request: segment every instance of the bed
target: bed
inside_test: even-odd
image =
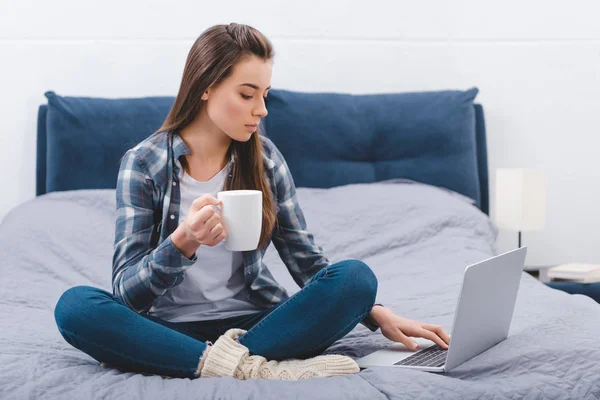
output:
[[[13,208],[0,224],[0,257],[2,261],[0,315],[0,399],[113,399],[212,399],[223,398],[276,399],[299,398],[324,399],[411,399],[600,398],[600,351],[596,341],[600,334],[600,308],[592,299],[551,289],[524,272],[508,339],[444,375],[385,367],[366,369],[355,375],[295,382],[257,380],[241,381],[230,378],[188,380],[148,376],[109,368],[67,344],[56,329],[52,310],[62,292],[75,285],[90,285],[109,290],[114,234],[116,173],[121,155],[159,126],[174,98],[112,99],[64,97],[48,91],[48,103],[40,107],[38,124],[36,197]],[[269,96],[265,132],[282,151],[292,171],[309,228],[332,262],[354,257],[368,263],[379,279],[378,299],[401,316],[441,325],[449,333],[465,266],[497,254],[495,243],[498,232],[489,217],[488,173],[483,108],[473,102],[478,90],[360,95],[273,90]],[[391,344],[379,331],[373,332],[360,325],[325,351],[357,358]],[[271,245],[264,259],[275,278],[292,294],[299,290]]]

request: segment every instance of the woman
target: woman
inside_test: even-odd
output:
[[[303,212],[298,204],[294,183],[284,158],[272,142],[259,134],[260,120],[267,115],[264,98],[270,88],[273,54],[271,42],[253,27],[233,24],[212,26],[197,39],[188,55],[179,92],[162,128],[126,153],[121,161],[116,193],[117,211],[113,265],[113,293],[82,285],[67,290],[59,300],[54,313],[60,332],[69,343],[98,360],[126,370],[187,378],[229,376],[241,379],[259,378],[292,380],[356,373],[360,370],[351,358],[340,355],[318,355],[361,323],[373,331],[379,327],[386,338],[417,348],[409,336],[430,338],[445,349],[450,339],[441,327],[408,320],[375,303],[377,279],[369,267],[357,259],[331,264],[306,228]],[[263,192],[262,233],[257,251],[230,252],[222,244],[227,235],[217,211],[216,191],[254,188]],[[271,240],[301,290],[290,298],[261,260]]]

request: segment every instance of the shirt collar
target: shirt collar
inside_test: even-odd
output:
[[[183,140],[178,134],[173,132],[173,149],[175,160],[179,161],[179,158],[184,155],[191,155],[191,152]],[[231,153],[230,162],[233,163],[235,159],[233,151]]]
[[[184,155],[191,155],[191,152],[183,140],[179,135],[179,134],[173,132],[172,134],[173,138],[173,150],[176,161],[180,159],[178,158]]]

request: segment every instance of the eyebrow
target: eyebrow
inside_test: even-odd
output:
[[[258,86],[251,83],[245,83],[238,85],[241,86],[247,86],[258,90],[259,88]],[[268,90],[272,87],[270,86],[265,89],[266,90]]]

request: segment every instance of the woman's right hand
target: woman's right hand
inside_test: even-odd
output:
[[[221,206],[222,202],[208,194],[206,194],[196,199],[192,203],[184,220],[181,224],[186,238],[197,243],[199,245],[204,245],[212,247],[224,240],[227,236],[220,215],[213,206]]]

